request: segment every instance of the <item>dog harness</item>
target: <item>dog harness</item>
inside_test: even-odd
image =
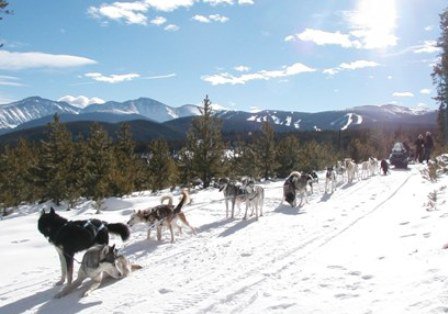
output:
[[[94,224],[92,223],[90,219],[88,220],[87,220],[83,226],[83,228],[88,229],[88,228],[93,232],[93,236],[95,239],[97,235],[105,226],[103,222],[100,223],[102,224],[98,227]],[[92,228],[89,228],[90,227]]]

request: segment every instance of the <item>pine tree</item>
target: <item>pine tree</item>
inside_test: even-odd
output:
[[[41,150],[39,155],[38,170],[38,182],[43,190],[43,200],[51,200],[55,202],[55,204],[59,205],[61,201],[67,199],[68,193],[68,178],[73,156],[73,144],[71,134],[60,121],[57,113],[53,118],[52,122],[48,124],[47,131],[47,139],[41,142]]]
[[[151,141],[150,148],[149,172],[150,176],[150,186],[152,190],[157,191],[161,190],[168,187],[176,184],[178,172],[177,171],[177,167],[172,157],[171,157],[168,145],[166,141],[162,139]]]
[[[211,103],[207,95],[203,102],[203,107],[200,109],[201,115],[193,120],[191,127],[187,135],[187,150],[192,153],[192,170],[203,182],[205,188],[209,186],[212,178],[221,174],[223,165],[223,149],[224,145],[222,140],[221,131],[221,122],[213,114]]]
[[[4,152],[0,156],[0,202],[3,214],[7,214],[6,209],[9,207],[13,207],[17,206],[23,202],[33,202],[38,199],[39,196],[35,194],[35,185],[32,179],[32,170],[36,165],[37,160],[36,155],[26,140],[20,139],[17,147],[14,150],[7,146],[4,148]]]
[[[436,100],[439,104],[439,108],[437,122],[440,142],[445,145],[448,144],[448,116],[447,112],[448,108],[448,7],[440,16],[440,26],[442,33],[438,40],[437,45],[441,50],[440,59],[434,67],[432,75],[434,84],[436,85],[437,91],[437,95]]]
[[[110,183],[113,195],[117,196],[121,196],[128,194],[134,190],[137,177],[137,168],[136,161],[137,157],[134,152],[135,146],[129,124],[123,123],[117,133],[117,141],[114,147],[114,155],[110,177]]]
[[[268,121],[264,121],[262,124],[261,131],[256,138],[254,147],[257,157],[256,161],[261,171],[262,175],[265,179],[275,176],[275,170],[278,166],[276,162],[276,151],[275,134],[274,130]]]
[[[300,146],[299,142],[296,136],[292,135],[288,135],[281,140],[278,145],[276,159],[279,165],[277,170],[280,177],[285,177],[289,175],[293,171],[300,171],[300,155],[299,157]]]
[[[91,197],[97,204],[99,213],[104,198],[112,194],[109,186],[112,164],[113,154],[111,146],[111,140],[105,130],[98,123],[94,123],[90,128],[89,132],[89,136],[87,140],[86,153],[86,179],[85,183],[86,191],[86,196]]]
[[[259,180],[261,172],[258,163],[256,162],[257,158],[257,155],[253,144],[245,143],[241,141],[235,145],[234,150],[234,158],[228,161],[229,165],[230,172],[231,178],[236,178],[244,176],[249,176]]]

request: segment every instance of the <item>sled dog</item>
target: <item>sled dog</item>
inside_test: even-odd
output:
[[[359,181],[359,172],[358,165],[350,158],[346,158],[344,161],[345,166],[347,173],[347,175],[348,183],[352,183],[355,176],[355,174]]]
[[[157,240],[161,240],[162,226],[168,227],[171,237],[171,243],[174,243],[174,236],[172,226],[180,221],[180,222],[189,227],[193,234],[196,234],[195,230],[188,222],[185,215],[181,210],[183,206],[189,199],[189,195],[187,191],[183,189],[182,194],[182,198],[177,206],[172,205],[172,199],[169,197],[162,197],[162,203],[165,199],[169,200],[168,204],[162,204],[149,209],[134,211],[127,223],[130,227],[139,223],[146,223],[149,227],[147,234],[147,239],[150,239],[151,227],[156,227],[157,233]],[[182,229],[178,226],[180,231]]]
[[[248,184],[245,187],[247,193],[246,202],[246,209],[244,217],[244,220],[248,219],[247,218],[247,212],[249,207],[252,207],[251,216],[252,216],[255,210],[256,219],[258,220],[259,215],[263,216],[264,191],[263,187],[257,186],[253,183],[252,182]]]
[[[301,200],[299,206],[302,206],[304,198],[307,204],[307,192],[306,188],[309,184],[309,182],[313,180],[312,176],[308,174],[297,172],[299,171],[293,171],[288,177],[285,182],[283,186],[283,200],[287,201],[292,207],[296,207],[296,196],[297,192],[301,195]]]
[[[109,232],[120,235],[123,242],[129,238],[130,232],[127,226],[122,223],[108,223],[97,219],[81,220],[76,220],[70,221],[63,217],[57,214],[53,208],[47,214],[43,209],[38,221],[38,230],[55,246],[58,253],[61,266],[61,278],[55,285],[63,284],[66,278],[69,285],[72,281],[73,275],[73,263],[75,253],[85,250],[96,244],[108,244],[109,240]]]
[[[332,168],[334,167],[328,167],[327,169],[326,176],[325,189],[325,193],[329,193],[328,192],[329,185],[331,188],[331,193],[333,193],[336,189],[336,171]]]
[[[225,204],[226,208],[226,219],[229,215],[229,206],[231,214],[230,217],[234,219],[234,215],[235,203],[239,207],[241,203],[246,202],[247,194],[243,186],[236,181],[232,181],[226,178],[219,179],[219,191],[223,191]]]
[[[54,297],[59,298],[65,296],[81,285],[86,278],[90,278],[94,281],[89,288],[82,295],[86,296],[99,287],[104,277],[108,275],[116,279],[127,277],[132,271],[143,268],[139,265],[132,264],[122,255],[118,255],[115,246],[101,245],[97,245],[87,250],[82,259],[77,278],[74,282],[68,285]]]
[[[382,159],[380,163],[380,167],[383,175],[387,175],[389,172],[389,166],[388,162],[384,159]]]

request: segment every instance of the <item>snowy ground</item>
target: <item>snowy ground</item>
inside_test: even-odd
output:
[[[53,285],[59,278],[59,263],[56,251],[38,231],[36,226],[42,206],[20,207],[20,213],[9,216],[0,222],[0,246],[2,262],[0,272],[0,314],[33,313],[387,313],[448,313],[448,250],[441,249],[448,241],[448,191],[448,176],[443,176],[436,182],[429,182],[419,173],[423,165],[411,165],[409,170],[393,170],[390,176],[375,176],[349,185],[340,177],[337,191],[330,195],[323,194],[323,179],[307,203],[299,209],[280,204],[282,193],[282,182],[266,183],[265,215],[257,221],[253,218],[243,222],[241,212],[235,220],[225,219],[225,208],[221,192],[213,189],[192,194],[193,203],[183,208],[190,222],[198,229],[196,237],[187,230],[170,245],[168,232],[163,234],[163,241],[146,240],[146,226],[140,225],[133,228],[130,240],[123,244],[117,236],[111,238],[130,259],[144,267],[127,278],[117,281],[108,280],[88,297],[80,298],[81,289],[59,300],[53,298],[60,288]],[[61,215],[71,219],[98,217],[109,222],[127,222],[133,208],[142,209],[159,203],[160,197],[144,193],[137,193],[129,198],[107,200],[108,209],[99,215],[95,215],[90,203],[84,203],[71,212],[59,211]],[[428,197],[432,194],[438,197],[430,205]],[[82,252],[75,257],[81,261]]]

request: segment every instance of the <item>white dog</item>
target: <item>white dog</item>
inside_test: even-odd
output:
[[[331,193],[333,193],[336,189],[336,172],[332,167],[328,167],[330,168],[327,168],[326,176],[325,189],[325,193],[328,193],[328,187],[331,186]]]

